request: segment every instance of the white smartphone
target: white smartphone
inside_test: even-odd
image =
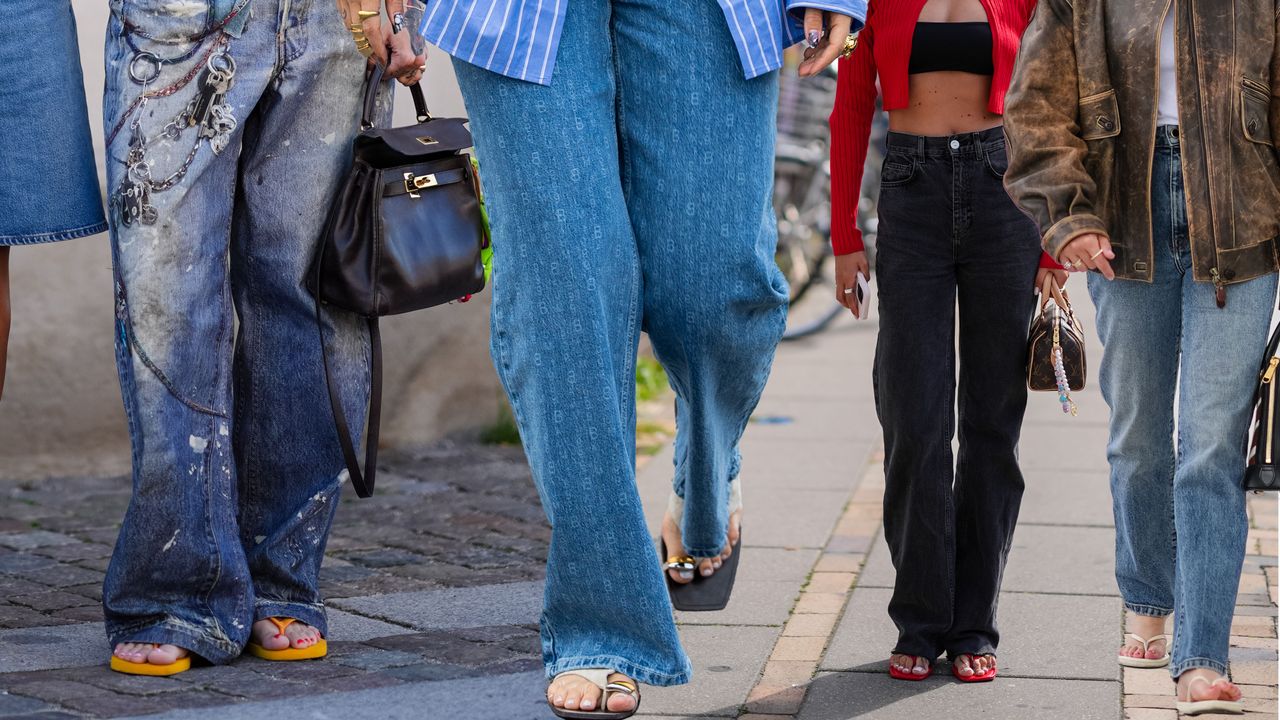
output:
[[[870,292],[868,279],[863,273],[858,273],[855,288],[855,295],[858,306],[858,319],[867,319],[870,300]]]

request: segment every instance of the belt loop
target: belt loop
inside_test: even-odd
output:
[[[927,159],[926,142],[924,136],[916,135],[916,154],[918,159],[923,160]]]

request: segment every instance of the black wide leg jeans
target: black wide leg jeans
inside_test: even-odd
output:
[[[1001,127],[947,138],[890,133],[880,192],[877,267],[880,324],[874,371],[876,408],[884,432],[886,487],[884,502],[885,533],[897,575],[889,612],[900,633],[895,652],[935,659],[941,654],[994,653],[998,642],[996,611],[1000,584],[1024,488],[1016,451],[1026,402],[1025,365],[1027,330],[1034,304],[1033,286],[1041,254],[1038,229],[1010,200],[1001,183],[1008,161]],[[953,463],[952,441],[958,430],[959,452]]]

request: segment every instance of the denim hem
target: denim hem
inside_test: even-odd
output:
[[[1167,617],[1173,613],[1173,609],[1156,606],[1125,602],[1124,605],[1127,610],[1138,615],[1150,617]]]
[[[704,559],[716,557],[720,555],[728,544],[728,527],[726,524],[725,533],[725,540],[723,545],[719,547],[708,549],[708,548],[684,546],[685,553],[698,559]],[[676,519],[682,535],[682,541],[684,538],[683,517]],[[736,473],[729,479],[730,484],[739,477],[740,473]],[[673,492],[683,500],[683,495],[673,489]]]
[[[271,617],[284,618],[290,618],[316,628],[324,637],[328,638],[327,617],[324,606],[319,604],[270,600],[260,598],[255,602],[254,613],[254,623]]]
[[[605,668],[615,672],[619,672],[643,684],[655,686],[669,686],[686,684],[690,682],[691,670],[686,660],[684,669],[674,673],[669,673],[651,669],[613,655],[599,655],[597,656],[582,656],[561,659],[546,665],[546,677],[550,679],[565,672],[590,668]]]
[[[717,557],[723,552],[724,546],[712,549],[685,547],[685,553],[697,559],[705,559]]]
[[[75,239],[105,232],[108,230],[108,224],[104,221],[76,228],[28,235],[0,235],[0,247],[29,245],[40,244]]]
[[[889,655],[907,655],[918,658],[923,658],[931,664],[935,664],[941,653],[932,649],[916,652],[908,646],[899,643],[890,651]]]
[[[989,642],[981,641],[975,641],[975,644],[961,644],[955,647],[947,649],[946,654],[948,658],[953,661],[962,655],[966,655],[980,656],[984,655],[997,656],[996,647]]]
[[[108,631],[108,638],[113,650],[116,645],[129,642],[165,644],[173,644],[203,658],[213,664],[226,664],[238,657],[241,653],[242,647],[226,637],[218,638],[190,623],[169,616],[158,622],[141,623],[118,628]]]
[[[1225,678],[1228,677],[1226,664],[1222,662],[1208,658],[1200,657],[1194,657],[1170,665],[1170,673],[1175,680],[1182,674],[1190,670],[1197,669],[1209,669],[1214,671]]]

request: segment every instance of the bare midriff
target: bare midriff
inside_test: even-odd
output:
[[[988,76],[964,72],[940,71],[909,75],[909,107],[888,112],[891,131],[924,136],[943,136],[981,131],[1002,125],[1002,117],[987,110],[992,78]]]
[[[987,110],[992,80],[991,76],[955,71],[938,71],[908,75],[909,102],[908,107],[888,112],[891,131],[924,136],[942,136],[981,131],[1002,125],[1002,117]],[[928,0],[920,12],[918,22],[986,22],[988,18],[981,0]]]

